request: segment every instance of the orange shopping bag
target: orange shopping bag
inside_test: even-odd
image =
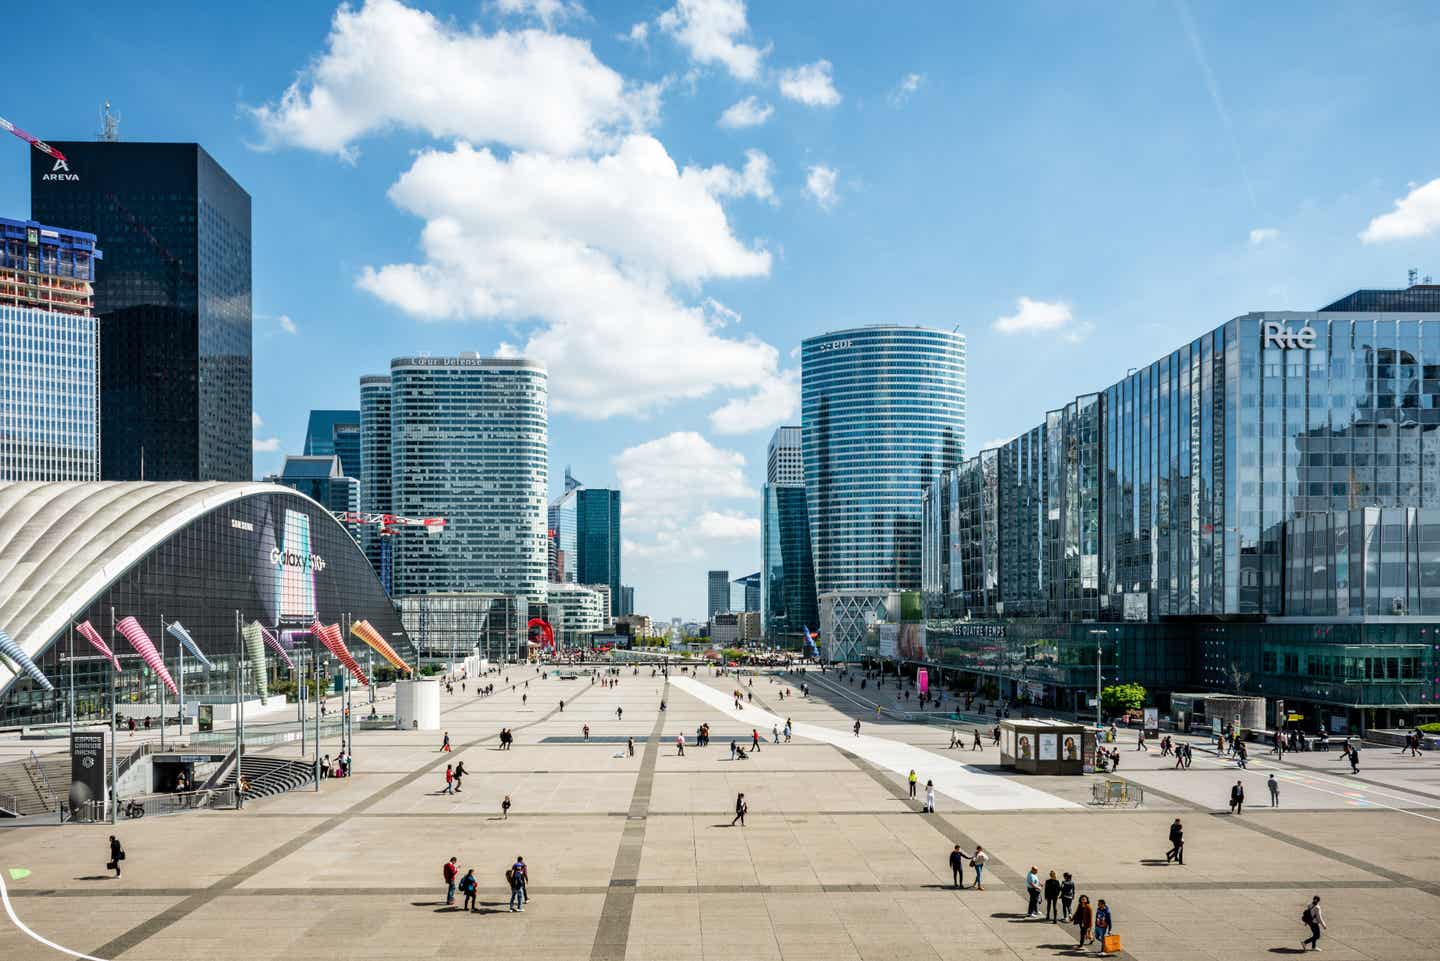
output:
[[[1109,934],[1104,937],[1102,944],[1102,952],[1118,952],[1122,950],[1120,936],[1115,934]]]

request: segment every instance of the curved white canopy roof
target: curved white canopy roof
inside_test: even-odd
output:
[[[34,482],[0,484],[0,625],[31,658],[38,658],[44,645],[61,631],[114,581],[173,534],[202,515],[243,497],[278,492],[304,497],[292,488],[256,482]],[[16,674],[0,662],[0,692],[9,686]]]

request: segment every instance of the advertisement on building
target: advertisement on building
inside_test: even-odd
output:
[[[1159,736],[1159,716],[1157,707],[1147,707],[1143,709],[1143,729],[1144,733],[1147,738],[1155,738]]]
[[[71,735],[71,780],[68,797],[72,815],[83,805],[92,801],[104,801],[106,794],[106,782],[105,733],[77,732]]]

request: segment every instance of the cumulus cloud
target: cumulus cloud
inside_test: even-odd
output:
[[[1277,240],[1279,236],[1279,230],[1275,228],[1255,228],[1250,230],[1249,235],[1249,241],[1252,246],[1260,246]]]
[[[889,98],[892,105],[900,106],[906,103],[920,88],[925,80],[925,75],[913,72],[905,75],[890,94]]]
[[[835,168],[824,165],[813,165],[807,169],[807,175],[805,187],[806,191],[820,207],[827,210],[833,208],[838,201],[838,172]]]
[[[661,14],[656,21],[661,30],[672,36],[687,52],[691,60],[699,64],[721,64],[737,79],[751,81],[759,76],[761,60],[769,51],[739,41],[749,33],[744,0],[678,0],[675,6]]]
[[[840,103],[842,98],[834,86],[832,74],[833,66],[829,60],[821,59],[814,63],[781,71],[779,85],[780,93],[789,99],[809,106],[832,107]]]
[[[298,328],[292,319],[287,315],[280,315],[278,318],[278,324],[283,332],[293,335],[298,334]]]
[[[263,426],[263,421],[258,413],[252,411],[252,429],[257,429]]]
[[[278,437],[260,438],[257,433],[263,426],[264,422],[257,412],[252,411],[252,451],[269,453],[280,451],[280,441]]]
[[[798,371],[791,369],[783,372],[762,385],[750,396],[733,398],[711,413],[709,417],[712,428],[720,434],[744,434],[795,421],[799,410],[800,388]]]
[[[632,25],[627,35],[622,35],[620,39],[627,40],[632,43],[643,46],[647,43],[649,34],[649,27],[648,23],[641,21]]]
[[[359,9],[343,4],[334,15],[326,48],[275,101],[252,109],[265,147],[294,146],[356,159],[356,141],[369,134],[390,129],[415,130],[436,138],[458,137],[477,143],[498,143],[561,154],[579,153],[651,122],[658,109],[658,86],[630,87],[619,74],[599,61],[585,40],[537,30],[483,32],[479,27],[465,29],[393,0],[369,0]]]
[[[714,446],[698,433],[681,430],[629,448],[612,458],[622,495],[623,523],[628,536],[625,551],[636,556],[703,556],[707,542],[759,538],[759,519],[723,502],[742,499],[753,502],[759,493],[744,481],[745,457],[738,452]]]
[[[626,138],[615,152],[594,159],[514,152],[505,157],[465,144],[422,152],[389,191],[394,204],[424,220],[421,261],[365,269],[359,286],[408,313],[424,319],[507,319],[536,322],[526,343],[507,347],[565,372],[551,381],[553,409],[595,418],[650,411],[676,399],[702,397],[717,389],[755,391],[778,374],[778,351],[753,336],[721,333],[725,318],[679,297],[710,279],[767,276],[772,255],[735,237],[719,199],[725,197],[771,198],[768,158],[756,150],[747,155],[744,169],[677,167],[660,142],[644,134]]]
[[[495,0],[496,9],[502,14],[532,17],[542,22],[548,30],[556,23],[569,18],[583,16],[584,10],[580,3],[569,0]]]
[[[1044,302],[1022,296],[1017,300],[1016,313],[999,317],[992,325],[993,329],[1003,334],[1057,334],[1069,342],[1075,342],[1090,334],[1093,324],[1076,322],[1071,307],[1063,302]]]
[[[758,101],[755,96],[749,96],[727,108],[721,115],[718,122],[719,126],[732,129],[748,128],[763,125],[774,114],[774,108],[768,104]]]
[[[1411,185],[1410,193],[1394,202],[1395,209],[1387,213],[1374,217],[1359,236],[1363,243],[1373,244],[1428,236],[1440,228],[1440,177],[1421,185]]]

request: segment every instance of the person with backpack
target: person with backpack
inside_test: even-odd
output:
[[[1056,872],[1052,870],[1044,883],[1043,892],[1046,903],[1046,919],[1054,923],[1058,923],[1060,919],[1059,908],[1059,900],[1061,888],[1061,883],[1056,876]]]
[[[737,822],[743,827],[745,824],[745,817],[748,812],[748,805],[745,800],[745,794],[742,792],[737,795],[735,806],[735,816],[732,820],[732,827]]]
[[[457,763],[454,772],[454,789],[458,794],[462,789],[461,785],[463,776],[467,773],[462,760]]]
[[[116,836],[112,835],[109,838],[109,843],[110,859],[106,866],[107,868],[115,872],[115,878],[120,878],[122,873],[120,863],[126,859],[126,854],[121,843]]]
[[[1301,922],[1309,927],[1312,936],[1301,941],[1302,952],[1307,945],[1317,951],[1321,950],[1318,944],[1322,931],[1327,927],[1322,915],[1319,896],[1314,896],[1310,904],[1301,915]]]
[[[1114,922],[1111,912],[1104,899],[1099,899],[1096,906],[1094,923],[1095,933],[1095,938],[1100,944],[1100,954],[1106,954],[1105,939],[1114,929]]]
[[[1070,872],[1064,872],[1060,886],[1061,916],[1062,922],[1070,919],[1072,906],[1076,888]]]
[[[964,865],[969,856],[964,853],[959,844],[955,844],[949,856],[949,865],[952,871],[953,881],[956,889],[964,890],[963,877]]]
[[[517,855],[516,861],[507,869],[505,876],[511,890],[509,909],[513,912],[524,912],[524,903],[527,899],[528,869],[522,857]]]
[[[477,911],[476,902],[478,883],[474,875],[474,871],[472,867],[460,881],[458,886],[463,898],[463,905],[462,910],[473,912]]]
[[[454,902],[458,871],[457,858],[453,856],[443,865],[442,875],[446,885],[446,906],[452,906]]]

